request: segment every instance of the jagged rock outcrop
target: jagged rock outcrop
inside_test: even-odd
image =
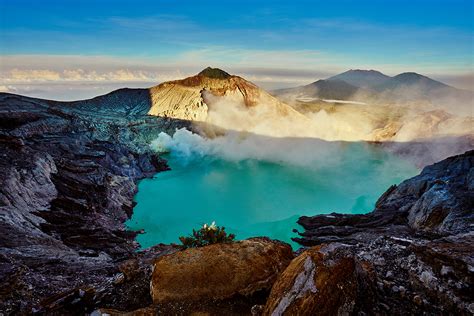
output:
[[[344,249],[346,245],[336,244],[312,247],[305,251],[293,260],[287,268],[279,277],[274,285],[264,308],[263,315],[343,315],[356,314],[366,306],[372,303],[373,297],[372,289],[373,285],[370,280],[371,268],[370,264],[356,259]]]
[[[326,247],[343,244],[343,255],[361,266],[370,266],[369,279],[364,283],[374,289],[370,294],[373,303],[354,310],[353,312],[388,314],[406,314],[415,313],[468,315],[474,313],[474,301],[471,294],[474,289],[474,256],[474,190],[473,192],[474,150],[460,155],[451,157],[425,168],[419,175],[390,188],[380,197],[373,212],[363,215],[349,215],[333,214],[310,217],[301,217],[298,222],[306,229],[294,240],[308,247],[322,244]],[[280,301],[292,286],[288,280],[281,291],[274,290],[274,301]],[[323,300],[315,300],[311,304],[320,305]],[[338,305],[331,311],[335,313],[343,305]],[[321,265],[329,265],[332,261],[323,261]],[[295,307],[303,303],[295,300]],[[321,248],[312,248],[312,252]]]
[[[73,104],[53,102],[8,94],[0,94],[0,231],[0,281],[5,285],[0,292],[0,304],[3,313],[29,313],[36,310],[60,309],[68,302],[67,298],[82,300],[78,293],[96,293],[90,297],[101,297],[103,302],[110,300],[107,296],[116,286],[114,281],[120,274],[118,265],[121,260],[136,257],[137,244],[134,240],[136,232],[127,231],[123,223],[131,215],[137,180],[154,174],[158,171],[167,169],[166,163],[147,149],[147,139],[155,137],[164,129],[180,126],[180,122],[167,119],[129,116],[125,115],[131,109],[123,109],[117,99],[115,104],[101,105],[109,110],[107,118],[102,118],[92,100],[78,110],[79,101]],[[85,311],[97,302],[91,299],[87,304],[75,304],[80,310]],[[57,300],[64,302],[60,304],[49,304]],[[53,294],[60,296],[50,299],[46,299]],[[101,290],[105,295],[97,295]]]
[[[329,315],[344,314],[348,315],[369,314],[384,315],[433,314],[471,315],[474,306],[471,293],[473,289],[472,254],[472,246],[474,239],[472,235],[458,235],[433,241],[423,240],[419,238],[406,238],[369,234],[366,240],[352,245],[335,242],[312,247],[296,257],[275,283],[265,307],[264,315]]]
[[[248,297],[262,291],[269,290],[280,272],[284,270],[293,257],[292,249],[288,244],[264,238],[255,238],[227,244],[216,244],[198,248],[193,248],[178,252],[162,257],[155,262],[151,282],[151,293],[155,304],[223,300],[238,296]]]
[[[461,155],[454,156],[424,168],[420,175],[404,181],[399,185],[390,187],[378,200],[374,211],[365,215],[344,215],[338,214],[322,215],[311,217],[301,217],[298,222],[307,230],[296,240],[305,245],[312,245],[335,241],[350,243],[355,243],[359,241],[359,237],[374,230],[378,232],[388,232],[402,236],[406,234],[419,233],[426,233],[441,236],[463,233],[468,233],[474,231],[474,193],[473,189],[474,151],[469,151]]]

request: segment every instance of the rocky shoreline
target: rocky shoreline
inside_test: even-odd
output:
[[[449,158],[425,168],[421,174],[387,190],[380,198],[373,212],[365,215],[346,215],[334,214],[300,218],[299,222],[306,230],[295,240],[306,247],[294,255],[288,245],[262,238],[180,252],[171,246],[159,245],[137,253],[136,232],[127,231],[123,223],[131,216],[137,180],[167,169],[166,162],[147,150],[146,144],[161,132],[189,126],[187,121],[146,116],[150,101],[146,90],[128,89],[90,100],[66,103],[42,100],[0,93],[0,231],[0,305],[2,314],[120,314],[131,311],[141,315],[202,313],[206,314],[303,315],[352,314],[445,314],[468,315],[474,313],[473,291],[474,275],[474,151]],[[184,271],[191,271],[195,297],[179,296],[190,292],[188,283],[172,281],[185,277]],[[233,280],[234,271],[239,277]]]
[[[306,246],[326,245],[322,249],[330,249],[330,255],[324,257],[322,265],[335,255],[349,258],[366,270],[364,274],[370,276],[363,285],[370,285],[371,291],[364,291],[365,299],[371,299],[370,307],[361,305],[359,312],[382,314],[442,314],[469,315],[474,313],[474,301],[472,296],[474,285],[474,151],[469,151],[461,155],[454,156],[424,168],[420,174],[388,189],[379,199],[373,212],[363,215],[349,215],[333,214],[310,217],[301,217],[298,222],[306,229],[294,240]]]

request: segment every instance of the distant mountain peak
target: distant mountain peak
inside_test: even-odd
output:
[[[405,72],[398,74],[401,75],[412,75],[421,76],[425,77],[424,76],[415,72]]]
[[[399,74],[392,78],[402,78],[419,79],[425,79],[434,81],[434,80],[428,77],[415,72],[405,72]]]
[[[375,85],[381,84],[390,78],[390,77],[376,70],[351,69],[347,71],[329,78],[327,80],[333,81],[336,80],[341,80],[354,86],[362,88],[369,88]]]
[[[422,75],[415,72],[403,72],[405,73],[401,73],[395,76],[396,77],[415,77],[422,78],[422,77],[429,78],[427,77]]]
[[[362,88],[360,88],[350,84],[343,80],[335,79],[327,80],[321,79],[308,85],[291,88],[278,90],[274,92],[277,95],[284,97],[291,96],[291,95],[300,97],[300,96],[320,99],[343,100],[357,100],[360,98],[371,97],[371,92]]]
[[[439,102],[444,102],[445,98],[459,100],[459,103],[472,103],[474,92],[460,90],[415,72],[405,72],[392,77],[386,75],[376,70],[351,69],[344,72],[324,80],[320,80],[304,86],[286,89],[281,89],[274,92],[275,95],[289,99],[301,96],[323,99],[352,100],[367,102],[397,102],[419,100],[428,100],[434,103]]]
[[[405,72],[394,76],[391,80],[386,83],[390,84],[397,83],[398,85],[402,84],[407,85],[411,85],[415,84],[422,85],[424,89],[435,89],[451,87],[441,82],[432,79],[426,76],[419,74],[415,72]]]
[[[203,76],[208,78],[217,79],[226,79],[232,76],[228,73],[218,68],[207,67],[198,74],[198,76]]]
[[[381,72],[376,70],[370,69],[371,70],[361,69],[351,69],[345,72],[346,73],[373,73],[382,74]]]

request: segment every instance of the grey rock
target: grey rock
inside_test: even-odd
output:
[[[50,101],[0,93],[0,232],[0,281],[3,287],[0,293],[1,313],[11,314],[26,313],[33,311],[48,313],[54,311],[60,314],[83,313],[93,309],[96,304],[120,306],[124,309],[138,307],[151,301],[147,284],[148,264],[144,263],[149,253],[137,253],[136,232],[127,231],[123,223],[131,216],[138,180],[168,168],[165,162],[149,150],[147,143],[159,133],[187,125],[180,121],[146,117],[147,105],[141,91],[121,91],[100,98],[69,103]],[[138,257],[136,278],[117,284],[112,281],[114,275],[118,274],[121,261]],[[156,247],[152,252],[156,257],[167,251],[170,247]]]
[[[305,246],[310,246],[335,242],[355,245],[352,250],[357,260],[371,264],[373,271],[373,283],[377,291],[374,300],[388,306],[391,314],[446,314],[469,315],[473,303],[474,277],[472,270],[474,262],[474,198],[473,184],[474,151],[469,151],[461,155],[451,157],[423,169],[420,175],[404,181],[400,185],[390,187],[379,199],[373,212],[362,215],[348,215],[336,214],[301,217],[298,222],[306,229],[294,240]],[[362,309],[361,312],[370,313],[375,311]],[[384,314],[383,310],[374,312]]]

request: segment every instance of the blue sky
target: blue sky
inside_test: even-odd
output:
[[[36,95],[42,89],[50,89],[53,95],[67,89],[59,98],[73,97],[76,89],[91,90],[92,95],[117,86],[146,86],[162,81],[192,74],[207,65],[216,66],[244,76],[267,88],[271,88],[303,84],[352,68],[377,69],[390,75],[406,71],[416,71],[467,89],[473,84],[474,26],[474,0],[428,1],[382,1],[173,1],[73,0],[51,1],[0,0],[1,23],[0,30],[0,47],[3,90],[29,91]]]

